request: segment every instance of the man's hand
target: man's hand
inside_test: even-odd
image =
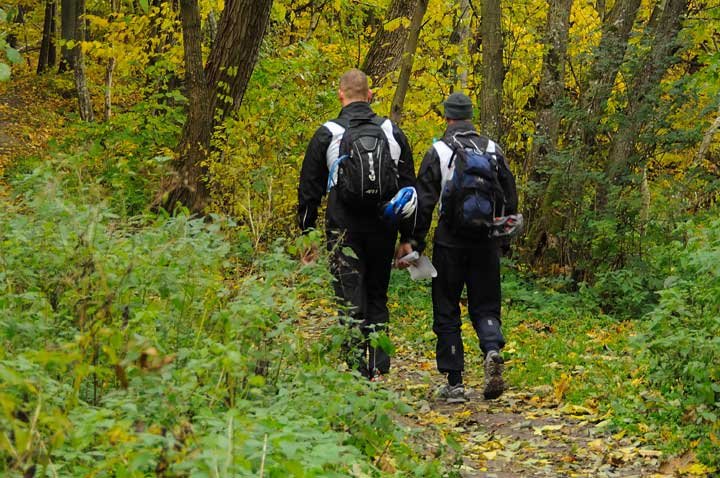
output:
[[[301,252],[300,259],[301,264],[305,265],[309,265],[315,263],[319,255],[318,246],[313,244]]]
[[[399,269],[404,269],[412,265],[408,262],[399,260],[403,257],[413,252],[412,245],[411,247],[410,243],[405,242],[399,244],[396,250],[395,257],[395,266]]]

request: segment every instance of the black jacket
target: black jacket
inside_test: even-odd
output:
[[[326,126],[321,126],[315,133],[307,147],[300,175],[298,190],[298,225],[303,232],[316,226],[319,206],[322,198],[326,193],[329,172],[326,159],[326,153],[332,139],[332,134]],[[358,232],[369,232],[386,230],[390,233],[395,231],[380,220],[378,212],[371,212],[362,214],[349,209],[336,198],[335,190],[331,188],[326,211],[326,225],[328,229],[337,229]],[[393,123],[393,135],[401,149],[398,165],[398,187],[415,186],[415,173],[411,149],[406,137],[399,127]],[[358,120],[367,120],[376,116],[367,102],[354,102],[342,108],[338,118],[351,126]],[[404,235],[410,234],[408,230]]]
[[[435,148],[431,147],[425,156],[421,164],[417,179],[416,187],[418,194],[418,204],[419,208],[417,222],[412,238],[413,247],[421,251],[426,247],[425,239],[431,224],[434,209],[441,196],[442,179],[441,166],[439,156]],[[513,214],[517,212],[518,202],[515,181],[503,152],[497,144],[495,144],[496,151],[502,159],[500,163],[499,178],[505,197],[505,214]],[[491,238],[475,237],[471,238],[461,237],[455,234],[441,217],[435,232],[434,243],[448,247],[472,247],[491,241]],[[448,126],[442,138],[449,144],[453,135],[458,132],[475,131],[474,127],[470,121],[459,121]],[[487,137],[480,135],[480,148],[486,149],[490,141]]]

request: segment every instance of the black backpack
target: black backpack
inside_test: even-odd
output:
[[[454,171],[446,183],[442,193],[442,201],[441,216],[456,234],[475,237],[490,234],[494,218],[504,215],[505,199],[499,176],[501,158],[495,153],[480,150],[476,147],[469,146],[458,138],[473,136],[480,137],[476,132],[456,133],[450,146],[453,152],[448,166],[456,165]]]
[[[357,124],[349,125],[340,123],[345,129],[339,148],[337,181],[336,186],[339,199],[351,208],[376,212],[378,207],[392,198],[399,191],[397,164],[391,156],[388,140],[381,126],[387,119],[377,116]]]

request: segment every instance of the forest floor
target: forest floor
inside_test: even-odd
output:
[[[677,467],[678,463],[662,462],[661,452],[642,446],[642,440],[620,433],[612,434],[608,429],[607,417],[599,415],[597,410],[557,401],[553,386],[534,387],[512,386],[497,400],[489,401],[482,398],[482,371],[471,372],[465,381],[471,392],[471,399],[465,404],[449,404],[433,398],[433,391],[443,383],[437,373],[433,373],[435,366],[433,357],[407,353],[397,359],[394,373],[388,379],[388,385],[406,397],[413,397],[415,412],[412,416],[412,425],[423,427],[431,426],[439,427],[445,432],[454,432],[463,450],[462,476],[467,478],[476,477],[626,477],[673,476],[665,473]],[[433,378],[428,383],[427,374],[422,371],[431,371]]]
[[[515,334],[514,328],[523,329],[518,313],[512,313],[504,333],[510,339],[506,356],[506,377],[509,389],[497,400],[485,400],[482,395],[483,379],[480,352],[468,321],[463,325],[467,369],[464,380],[471,399],[462,404],[449,404],[435,397],[435,392],[445,381],[436,370],[430,317],[431,311],[430,297],[421,295],[427,287],[411,285],[417,293],[409,306],[400,300],[407,292],[407,281],[402,278],[401,290],[391,287],[389,301],[391,311],[391,336],[396,348],[391,371],[377,385],[394,391],[414,410],[400,419],[408,428],[417,432],[415,439],[428,456],[437,455],[439,445],[444,447],[443,453],[453,454],[451,441],[459,451],[452,460],[463,478],[560,477],[665,477],[694,475],[689,471],[696,459],[692,452],[670,458],[651,446],[646,438],[612,427],[612,410],[604,412],[592,398],[579,405],[565,398],[572,378],[563,375],[561,380],[545,385],[532,385],[516,370],[524,360],[515,356],[513,348],[534,349],[533,340],[543,340],[542,335]],[[595,363],[617,360],[628,351],[618,348],[616,352],[605,350],[601,357],[588,357],[584,365],[574,366],[576,370],[591,369]],[[563,367],[554,357],[538,350],[536,359],[547,361],[547,369]],[[319,339],[322,329],[330,324],[303,324],[316,332],[311,334]],[[573,341],[558,328],[554,339]],[[577,335],[586,335],[586,330],[579,330]],[[583,387],[581,378],[574,386]],[[396,271],[393,281],[400,279]]]
[[[0,82],[0,179],[12,158],[23,157],[41,154],[45,149],[49,140],[57,135],[66,121],[60,113],[67,107],[68,101],[51,97],[48,93],[46,85],[29,75],[16,77],[7,82]]]

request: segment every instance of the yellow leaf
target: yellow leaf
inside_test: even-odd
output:
[[[407,28],[410,22],[409,18],[403,17],[399,17],[387,22],[384,26],[384,30],[387,32],[391,32],[401,27]]]
[[[590,441],[588,444],[588,449],[589,449],[596,452],[600,452],[605,450],[606,449],[606,445],[602,439],[595,439],[597,440]]]
[[[535,436],[536,435],[541,435],[545,432],[550,431],[557,431],[563,428],[564,424],[558,424],[556,425],[546,425],[539,427],[533,427]]]
[[[492,460],[496,458],[497,454],[497,450],[493,450],[489,451],[483,452],[483,456],[488,460]]]
[[[681,468],[680,468],[679,472],[683,474],[689,474],[695,476],[707,476],[711,473],[715,471],[715,470],[708,467],[700,463],[694,463]]]
[[[561,413],[571,415],[589,415],[594,413],[592,410],[586,407],[577,405],[567,404],[558,409]]]
[[[570,381],[570,377],[566,374],[562,372],[560,379],[553,383],[554,389],[554,396],[557,402],[563,401],[562,400],[569,387]]]

